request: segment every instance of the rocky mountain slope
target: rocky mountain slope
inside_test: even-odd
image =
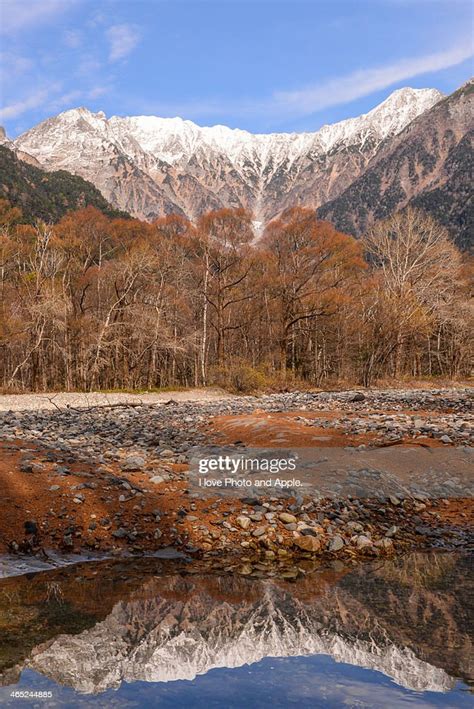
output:
[[[202,128],[189,121],[148,116],[107,118],[103,112],[95,114],[84,108],[70,110],[49,119],[28,131],[15,140],[14,147],[34,157],[47,170],[67,169],[93,182],[114,206],[140,218],[151,219],[164,214],[179,213],[192,219],[207,210],[223,207],[244,207],[252,210],[257,221],[266,222],[287,207],[299,204],[316,208],[341,194],[362,174],[382,147],[443,97],[438,90],[405,88],[396,91],[382,103],[367,114],[324,127],[315,133],[255,135],[221,126]]]
[[[462,248],[472,248],[474,228],[472,191],[473,139],[474,133],[473,110],[474,82],[470,81],[451,95],[435,104],[432,108],[418,117],[396,136],[384,144],[370,162],[365,172],[348,187],[343,193],[320,208],[319,215],[335,224],[337,228],[357,236],[363,233],[373,222],[409,205],[422,208],[448,227]]]
[[[22,209],[22,222],[33,223],[37,218],[49,222],[56,222],[69,211],[88,206],[94,206],[108,216],[129,216],[112,208],[97,188],[91,183],[78,176],[63,170],[47,172],[36,166],[34,158],[20,151],[12,150],[9,141],[5,140],[3,145],[0,145],[0,198],[6,199],[13,205]]]

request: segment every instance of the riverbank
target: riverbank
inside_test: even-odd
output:
[[[367,392],[298,393],[253,397],[230,397],[215,393],[198,401],[180,401],[168,394],[165,401],[116,402],[64,408],[57,403],[52,409],[25,409],[0,413],[0,482],[4,491],[0,524],[0,551],[47,558],[50,553],[147,554],[170,546],[191,558],[238,560],[239,574],[252,574],[258,564],[276,564],[290,579],[299,563],[314,559],[339,559],[347,561],[393,555],[416,549],[471,549],[474,517],[472,478],[474,416],[472,412],[472,388],[442,390],[391,390]],[[256,495],[253,491],[221,496],[196,493],[189,462],[197,451],[284,449],[318,452],[310,462],[311,486],[303,492],[287,490],[285,494]]]

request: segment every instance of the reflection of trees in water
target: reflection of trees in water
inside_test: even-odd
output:
[[[59,603],[63,602],[63,592],[61,586],[58,582],[53,581],[47,583],[47,601],[53,600]]]
[[[457,557],[451,554],[432,554],[414,553],[404,557],[385,561],[381,568],[381,574],[386,581],[393,581],[412,588],[435,588],[440,584],[443,586],[446,581],[446,577],[450,575],[457,562]]]

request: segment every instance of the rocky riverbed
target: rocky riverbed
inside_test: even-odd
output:
[[[73,405],[55,400],[52,409],[20,407],[0,413],[0,474],[4,495],[0,531],[1,551],[48,556],[48,551],[145,554],[171,546],[192,557],[239,558],[240,574],[254,573],[256,564],[278,564],[282,574],[295,574],[295,561],[330,556],[346,560],[383,555],[415,548],[437,547],[465,549],[472,545],[473,388],[433,390],[405,390],[290,393],[253,397],[205,397],[199,401],[179,401],[171,394],[167,399],[102,402],[77,398]],[[302,449],[319,453],[305,468],[313,485],[302,491],[289,489],[283,494],[256,495],[244,491],[234,496],[199,495],[191,485],[189,464],[196,451],[218,451],[224,448],[241,452],[261,447]]]

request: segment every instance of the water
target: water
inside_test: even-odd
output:
[[[473,586],[472,557],[450,554],[418,554],[347,570],[339,562],[328,568],[312,570],[293,581],[272,577],[251,578],[207,571],[176,561],[153,560],[96,562],[0,580],[0,704],[6,706],[81,707],[294,707],[472,707],[472,616]]]

